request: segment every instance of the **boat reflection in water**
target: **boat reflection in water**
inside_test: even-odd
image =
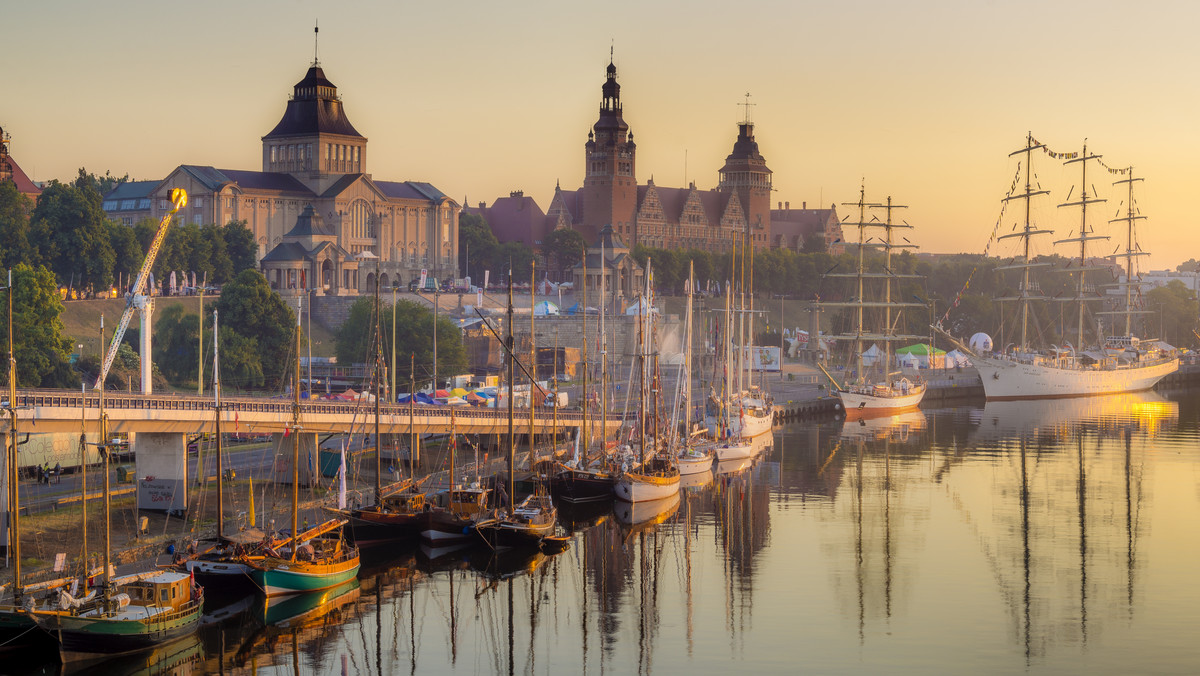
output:
[[[199,637],[193,634],[142,652],[123,656],[104,661],[102,665],[90,664],[65,664],[59,673],[64,675],[101,673],[114,676],[185,676],[191,674],[204,674],[204,650]]]
[[[1001,439],[1013,437],[1043,437],[1049,439],[1072,436],[1080,425],[1086,425],[1103,435],[1110,436],[1130,426],[1156,437],[1163,425],[1170,426],[1179,418],[1179,404],[1156,392],[1149,391],[1105,396],[1036,400],[988,401],[978,413],[972,415],[972,422],[977,424],[977,435],[978,440]]]
[[[618,523],[635,531],[639,529],[651,527],[667,521],[678,509],[680,502],[680,493],[676,492],[670,496],[656,500],[633,503],[621,501],[615,501],[613,505],[613,512]]]

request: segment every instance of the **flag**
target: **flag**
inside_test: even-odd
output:
[[[240,429],[239,418],[239,413],[235,411],[235,432],[239,430]]]
[[[289,434],[291,429],[285,426],[284,435],[282,435],[286,438]]]

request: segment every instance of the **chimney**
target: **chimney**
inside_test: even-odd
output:
[[[802,209],[806,209],[806,201],[803,201],[802,204]]]
[[[779,202],[778,203],[778,209],[781,210],[783,209],[783,202],[781,201]]]
[[[784,203],[785,207],[786,210],[790,211],[790,201]]]

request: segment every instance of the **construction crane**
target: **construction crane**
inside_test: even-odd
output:
[[[103,386],[135,309],[141,312],[142,323],[140,341],[142,394],[150,394],[150,379],[151,347],[150,334],[150,317],[153,302],[149,292],[143,294],[151,271],[166,235],[171,221],[175,214],[187,204],[187,195],[185,190],[181,188],[171,189],[169,197],[173,207],[162,218],[127,301],[127,305],[116,329],[94,386],[99,389]]]

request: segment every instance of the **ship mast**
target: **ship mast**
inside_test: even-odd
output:
[[[908,277],[919,277],[915,275],[897,275],[893,273],[892,262],[892,250],[899,248],[917,248],[911,243],[901,244],[895,243],[893,239],[893,230],[899,228],[910,229],[914,227],[906,223],[893,223],[893,210],[909,208],[904,205],[893,204],[893,197],[887,196],[886,204],[873,207],[885,209],[885,221],[883,225],[873,224],[877,227],[882,227],[885,232],[883,247],[885,251],[885,291],[884,295],[885,311],[885,327],[883,332],[885,336],[885,356],[884,379],[888,379],[888,371],[891,367],[892,347],[892,340],[887,339],[896,336],[892,322],[892,283],[895,278],[903,276]],[[931,365],[932,354],[928,356]],[[932,352],[932,343],[929,348]]]
[[[1110,239],[1105,235],[1095,235],[1087,223],[1087,209],[1089,204],[1104,203],[1105,199],[1095,197],[1095,190],[1090,197],[1088,191],[1087,171],[1088,161],[1101,159],[1101,155],[1088,155],[1086,138],[1081,152],[1078,156],[1067,160],[1064,164],[1080,163],[1081,167],[1081,194],[1078,201],[1059,204],[1059,208],[1080,207],[1080,231],[1078,237],[1058,240],[1054,244],[1079,243],[1079,257],[1077,295],[1076,299],[1079,304],[1079,313],[1077,323],[1077,340],[1076,353],[1082,348],[1085,301],[1095,299],[1086,297],[1086,271],[1102,269],[1102,268],[1087,266],[1087,245],[1089,241]]]
[[[1029,301],[1034,300],[1045,300],[1044,296],[1040,295],[1040,287],[1035,288],[1031,281],[1031,268],[1036,267],[1044,267],[1049,263],[1032,263],[1032,238],[1037,235],[1052,234],[1052,230],[1039,230],[1032,222],[1032,198],[1036,196],[1047,195],[1050,191],[1040,189],[1040,184],[1034,189],[1035,181],[1032,165],[1033,150],[1045,149],[1045,145],[1037,142],[1028,131],[1026,147],[1009,154],[1009,157],[1024,154],[1025,174],[1024,190],[1020,193],[1006,197],[1003,201],[1008,202],[1018,200],[1024,200],[1024,219],[1023,228],[1016,232],[998,236],[998,240],[1021,238],[1021,262],[998,267],[995,270],[1022,269],[1022,279],[1017,296],[997,299],[998,300],[1018,300],[1021,319],[1021,338],[1018,346],[1018,352],[1026,352],[1028,343]]]
[[[1134,183],[1145,180],[1134,176],[1134,168],[1131,166],[1119,171],[1128,177],[1114,182],[1114,186],[1125,184],[1127,188],[1127,204],[1126,215],[1109,221],[1111,223],[1126,222],[1127,237],[1126,250],[1120,255],[1125,258],[1126,280],[1124,284],[1125,300],[1123,310],[1099,313],[1125,315],[1125,336],[1132,336],[1132,315],[1137,314],[1146,314],[1146,310],[1135,310],[1132,296],[1133,288],[1141,286],[1140,275],[1138,281],[1134,282],[1134,258],[1150,254],[1141,250],[1136,241],[1135,227],[1137,221],[1147,217],[1141,215],[1135,205],[1134,192]]]

